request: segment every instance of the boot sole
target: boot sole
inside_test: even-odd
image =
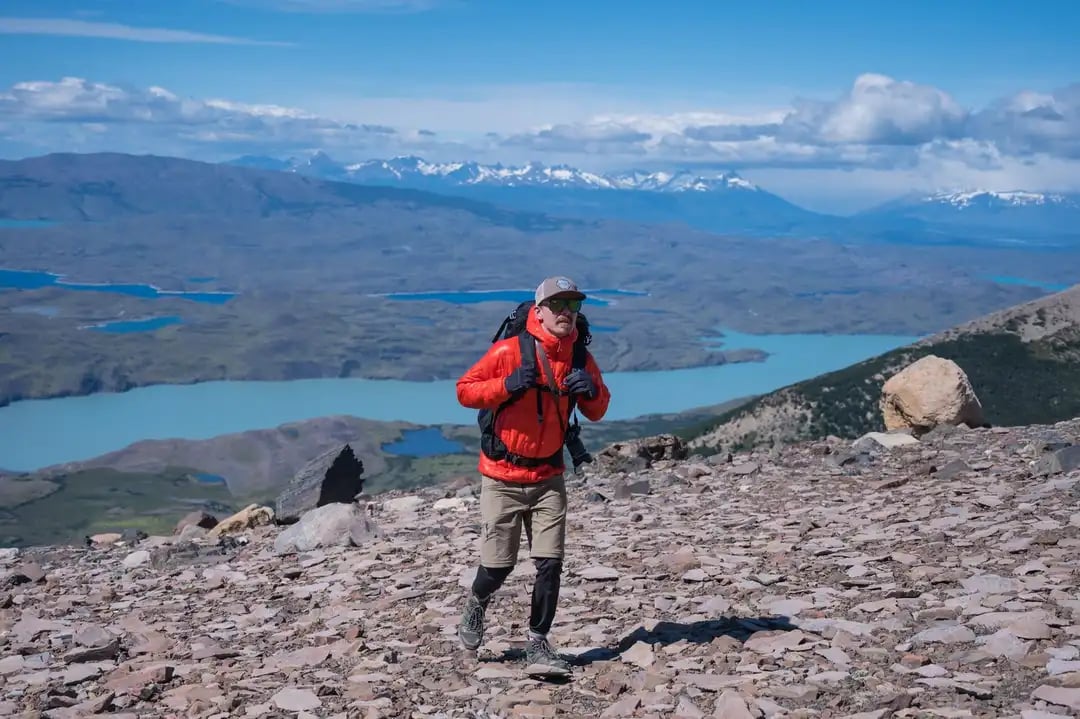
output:
[[[556,667],[548,664],[540,663],[528,664],[525,670],[526,674],[532,676],[564,677],[571,675],[571,670],[567,668]]]

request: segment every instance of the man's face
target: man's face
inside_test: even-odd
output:
[[[545,300],[538,309],[541,324],[553,335],[560,338],[569,336],[574,330],[577,314],[581,307],[582,300],[556,297]]]

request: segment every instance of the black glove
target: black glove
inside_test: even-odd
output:
[[[571,372],[567,377],[565,381],[565,388],[568,393],[573,394],[584,395],[586,399],[593,399],[596,394],[596,387],[594,381],[587,371],[582,369],[578,369]]]
[[[525,390],[535,385],[537,378],[537,370],[535,366],[521,366],[514,370],[504,381],[504,386],[509,393],[513,394],[519,391]]]

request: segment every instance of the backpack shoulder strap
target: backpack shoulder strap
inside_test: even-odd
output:
[[[523,331],[518,334],[519,346],[522,367],[531,366],[535,368],[536,364],[535,338],[527,331]]]
[[[537,365],[536,348],[536,338],[525,329],[518,336],[521,362],[520,367],[531,367],[536,369]],[[535,390],[536,400],[536,409],[538,421],[542,423],[543,419],[543,400],[540,392]]]
[[[588,352],[586,345],[588,343],[580,338],[573,344],[573,352],[571,365],[572,369],[586,369]],[[577,400],[576,395],[571,395],[569,399],[569,414],[573,415],[576,408]],[[575,415],[573,423],[577,422]]]
[[[575,369],[585,369],[587,362],[587,353],[586,343],[582,341],[578,341],[573,345],[572,368]]]

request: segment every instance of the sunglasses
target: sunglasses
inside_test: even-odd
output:
[[[578,299],[550,299],[543,303],[545,305],[555,313],[559,313],[566,309],[575,313],[579,312],[582,306],[582,300]]]

